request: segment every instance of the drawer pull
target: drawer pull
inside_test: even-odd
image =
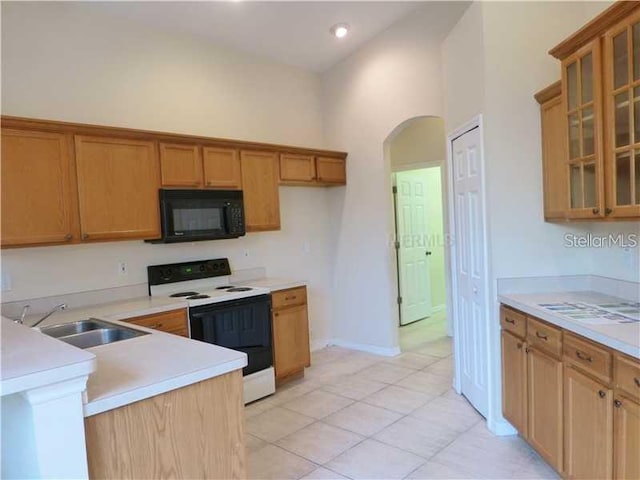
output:
[[[523,344],[521,343],[517,343],[517,348],[520,349],[522,348]]]
[[[526,347],[525,350],[525,351],[527,354],[530,353],[530,348]]]
[[[548,336],[540,333],[541,332],[537,331],[536,334],[537,337],[545,341],[549,340],[548,339]]]
[[[505,318],[505,322],[510,324],[514,324],[515,326],[515,321],[513,319]]]
[[[638,388],[639,386],[640,388],[640,377],[636,377],[634,378],[634,382]]]
[[[578,350],[576,350],[576,354],[577,358],[588,362],[591,363],[593,360],[594,359],[590,356]]]
[[[297,298],[297,296],[293,296],[289,297],[285,297],[285,301],[296,300]]]
[[[616,399],[615,401],[614,399],[614,405],[616,408],[620,408],[622,406],[622,402],[621,401]]]
[[[606,392],[602,390],[598,390],[600,391],[598,393],[600,398],[605,398],[606,396]]]

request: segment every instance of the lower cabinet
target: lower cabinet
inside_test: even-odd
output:
[[[89,478],[135,479],[152,478],[210,478],[241,479],[246,478],[246,460],[244,430],[244,410],[242,376],[241,370],[233,372],[165,393],[112,410],[85,418],[85,427]]]
[[[304,368],[310,365],[309,325],[306,298],[306,286],[274,292],[272,296],[273,315],[272,319],[273,325],[274,368],[275,368],[276,383],[281,384],[291,379],[304,375]]]
[[[562,405],[563,392],[562,371],[562,362],[543,352],[532,348],[527,348],[528,430],[528,442],[558,471],[562,471],[563,461],[563,444]]]
[[[501,310],[502,377],[503,415],[544,459],[566,479],[603,480],[640,480],[640,361],[602,345],[502,305]]]
[[[168,333],[189,337],[187,314],[186,309],[179,309],[181,310],[176,310],[130,318],[123,321],[137,325],[162,331]]]
[[[617,396],[614,400],[614,475],[615,479],[640,479],[640,405],[629,399],[622,396]]]
[[[600,383],[590,378],[569,365],[564,366],[564,420],[565,434],[564,438],[565,464],[565,476],[570,479],[582,479],[591,478],[603,480],[612,478],[613,446],[612,409],[612,391]]]

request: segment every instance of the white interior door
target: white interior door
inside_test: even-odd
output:
[[[480,145],[480,129],[476,128],[455,139],[452,143],[453,176],[456,262],[454,273],[458,297],[453,299],[455,304],[457,320],[456,339],[457,355],[459,355],[459,372],[461,391],[480,413],[486,417],[488,408],[488,394],[487,377],[488,367],[486,293],[487,289],[486,280],[485,236],[483,186],[483,161]]]
[[[398,256],[400,307],[400,324],[405,325],[427,317],[431,314],[431,300],[428,241],[429,237],[427,226],[427,211],[426,178],[418,171],[396,172],[396,200],[398,231]]]

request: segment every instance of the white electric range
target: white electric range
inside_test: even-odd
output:
[[[273,365],[273,356],[271,324],[271,298],[269,289],[260,287],[236,286],[229,283],[231,272],[228,259],[214,259],[180,263],[148,266],[149,295],[184,299],[188,303],[189,319],[189,336],[193,339],[241,351],[247,354],[249,364],[243,370],[245,404],[275,392],[275,377]]]

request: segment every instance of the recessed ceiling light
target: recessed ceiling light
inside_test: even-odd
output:
[[[338,38],[342,38],[346,36],[347,35],[349,30],[349,26],[348,25],[344,23],[340,23],[335,25],[331,27],[330,31],[334,36]]]

